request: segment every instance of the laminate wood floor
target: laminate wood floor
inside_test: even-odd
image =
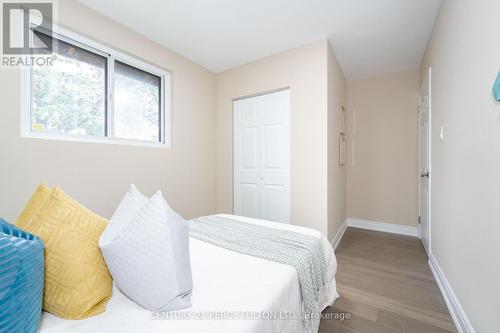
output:
[[[340,297],[333,305],[324,311],[332,318],[321,319],[320,333],[363,333],[367,332],[388,333],[400,332],[409,333],[442,333],[457,332],[437,284],[428,265],[425,252],[418,238],[352,228],[348,228],[336,251],[338,265],[337,276],[337,286]],[[339,320],[337,317],[350,313],[350,319]]]

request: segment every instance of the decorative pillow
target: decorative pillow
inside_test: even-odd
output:
[[[110,243],[116,239],[123,229],[139,212],[144,205],[148,202],[149,198],[140,192],[134,184],[131,184],[127,192],[118,206],[102,234],[99,240],[99,246]],[[167,210],[172,210],[166,202]]]
[[[42,241],[37,237],[21,230],[0,218],[0,332],[36,332],[40,321],[44,280],[44,246]]]
[[[108,243],[116,238],[131,219],[136,215],[137,215],[141,208],[148,202],[149,198],[141,193],[134,184],[131,184],[128,190],[108,223],[99,240],[99,245]]]
[[[43,300],[43,309],[60,317],[70,319],[82,319],[104,312],[106,305],[112,294],[112,280],[98,246],[98,240],[107,223],[105,219],[92,212],[67,195],[59,188],[49,189],[49,196],[44,196],[47,190],[46,186],[41,186],[37,190],[16,223],[21,228],[40,237],[45,242],[45,286]]]
[[[24,229],[32,222],[46,202],[51,193],[52,189],[44,184],[40,184],[33,194],[30,200],[19,217],[17,218],[16,223],[18,225],[22,225]]]
[[[124,224],[119,228],[120,232],[111,236],[105,232],[100,240],[100,246],[104,257],[116,284],[126,295],[143,307],[150,310],[175,310],[192,306],[190,300],[192,288],[192,281],[189,254],[189,242],[188,223],[168,207],[159,191],[139,209],[136,208],[143,203],[143,198],[136,197],[134,202],[129,190],[110,221],[108,227],[114,228],[113,224],[117,223]],[[130,215],[122,214],[126,210]]]

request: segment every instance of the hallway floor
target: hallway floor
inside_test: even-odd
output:
[[[352,228],[348,228],[336,251],[338,263],[337,281],[340,297],[331,308],[327,308],[324,312],[335,313],[350,313],[350,320],[322,319],[319,333],[363,333],[367,332],[388,333],[398,332],[413,333],[442,333],[457,332],[438,286],[427,263],[427,256],[418,238]]]

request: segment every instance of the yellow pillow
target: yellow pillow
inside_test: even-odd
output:
[[[16,221],[16,224],[23,229],[28,227],[35,219],[41,209],[44,205],[48,198],[52,190],[51,188],[44,184],[42,184],[36,189],[28,203],[21,214]]]
[[[43,300],[43,309],[60,317],[68,319],[82,319],[104,312],[106,305],[112,294],[112,280],[99,248],[98,240],[107,223],[105,219],[92,212],[67,195],[59,188],[51,189],[42,184],[35,192],[16,222],[19,227],[40,237],[45,245],[45,282]]]

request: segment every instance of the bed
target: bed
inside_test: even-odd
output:
[[[304,322],[299,317],[302,308],[299,283],[297,273],[293,267],[259,258],[238,253],[191,238],[190,243],[191,264],[193,280],[192,307],[172,313],[153,313],[144,309],[129,299],[117,288],[113,287],[113,295],[103,314],[83,320],[64,320],[43,311],[39,332],[115,332],[119,333],[132,332],[165,332],[188,333],[200,332],[215,333],[248,333],[252,332],[267,333],[304,333],[317,332],[319,325],[319,317]],[[335,276],[337,265],[332,247],[323,235],[317,231],[303,227],[231,215],[220,215],[244,222],[264,225],[271,228],[289,230],[320,238],[322,248],[325,254],[329,286],[320,296],[319,303],[321,310],[332,304],[338,296],[336,289]]]

